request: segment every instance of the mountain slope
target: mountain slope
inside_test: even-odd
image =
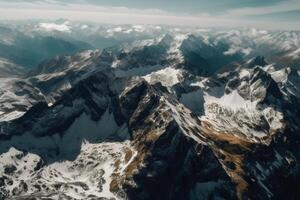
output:
[[[248,74],[241,69],[237,74],[241,83],[246,81],[250,85],[236,87],[228,82],[226,86],[230,94],[236,92],[241,93],[249,87],[254,95],[238,97],[247,101],[255,101],[256,105],[239,118],[220,123],[218,120],[226,120],[231,111],[222,111],[217,118],[214,110],[205,111],[209,108],[204,104],[205,116],[198,116],[179,102],[176,97],[160,84],[150,85],[145,81],[134,78],[116,78],[113,69],[101,71],[81,80],[49,108],[45,103],[34,106],[23,116],[16,120],[1,123],[1,139],[2,159],[7,155],[21,154],[18,150],[11,149],[11,145],[26,152],[30,159],[36,159],[44,164],[32,171],[28,180],[24,176],[16,177],[9,171],[18,171],[22,174],[28,171],[17,167],[11,161],[3,166],[4,195],[24,197],[32,196],[56,198],[60,191],[64,191],[65,198],[90,198],[94,195],[100,197],[155,199],[182,199],[188,194],[190,199],[217,197],[228,199],[241,198],[252,198],[261,199],[282,197],[287,189],[283,182],[296,179],[298,152],[292,146],[297,144],[298,136],[288,124],[277,127],[277,120],[292,124],[295,119],[288,115],[289,111],[281,111],[275,106],[284,105],[287,110],[291,104],[282,100],[280,105],[271,97],[280,92],[276,82],[264,71],[259,67],[254,67]],[[59,177],[63,174],[73,173],[78,174],[72,178],[54,179],[50,176],[44,188],[36,188],[35,181],[41,181],[37,174],[52,173]],[[204,102],[211,104],[213,102],[223,109],[234,109],[236,113],[240,108],[234,108],[224,99],[210,102],[204,94]],[[262,112],[272,112],[268,114],[261,115],[270,126],[255,123],[256,109]],[[99,161],[79,161],[83,154],[99,157]],[[217,81],[220,85],[227,78],[234,81],[234,75],[222,75]],[[59,160],[68,160],[57,170],[52,169]],[[210,85],[208,94],[212,94],[214,90],[220,90],[220,86]],[[90,173],[82,171],[89,165],[96,166]],[[97,170],[102,171],[96,179],[87,178],[92,173],[98,174]],[[16,182],[18,190],[8,186],[10,181]],[[279,119],[269,119],[275,112],[279,112]],[[103,179],[97,190],[92,183]],[[240,121],[249,117],[254,114],[253,121]],[[97,153],[96,149],[109,153],[107,154]],[[261,111],[260,105],[264,105],[266,111]],[[101,161],[103,156],[107,157],[106,161]],[[35,164],[25,166],[35,168]],[[82,181],[81,176],[90,181]],[[70,145],[67,149],[63,148],[66,144]],[[23,156],[14,156],[22,160]],[[113,143],[102,143],[107,140]],[[291,197],[297,193],[290,193]],[[266,173],[262,168],[268,169]],[[78,162],[83,162],[81,166]]]

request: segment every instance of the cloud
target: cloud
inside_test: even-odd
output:
[[[71,32],[71,27],[67,24],[70,22],[64,22],[63,24],[47,23],[40,23],[38,27],[37,28],[41,30],[48,31],[52,31],[67,32]]]
[[[77,21],[88,21],[101,23],[124,24],[163,24],[179,26],[217,27],[224,27],[231,28],[238,27],[253,27],[269,29],[279,28],[277,21],[271,21],[265,22],[261,20],[252,19],[248,16],[252,16],[270,13],[276,11],[284,11],[297,8],[300,3],[295,0],[288,0],[289,3],[282,2],[271,6],[259,7],[253,8],[253,7],[234,9],[230,10],[224,14],[214,15],[204,12],[196,14],[180,14],[159,9],[141,9],[125,7],[107,6],[103,6],[88,4],[84,4],[77,1],[70,3],[54,0],[33,0],[27,1],[13,0],[9,2],[5,1],[0,2],[0,19],[12,20],[39,19],[54,20],[60,18],[65,18]],[[300,22],[296,21],[289,22],[287,21],[280,24],[280,28],[285,29],[294,29],[294,27],[300,27]]]
[[[228,11],[227,16],[230,17],[238,17],[242,16],[243,17],[259,15],[263,15],[275,13],[286,12],[290,11],[299,10],[300,8],[300,1],[298,0],[287,0],[271,6],[255,7],[250,7],[235,9]]]

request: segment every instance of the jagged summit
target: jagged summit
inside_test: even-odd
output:
[[[174,41],[174,37],[170,34],[168,33],[166,34],[160,39],[159,44],[166,47],[170,47],[170,44]]]
[[[254,58],[253,58],[248,65],[249,68],[252,68],[256,66],[260,66],[263,67],[267,65],[268,64],[265,60],[264,56],[258,56]]]

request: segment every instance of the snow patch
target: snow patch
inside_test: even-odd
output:
[[[184,40],[188,38],[188,34],[176,34],[170,48],[167,53],[168,55],[168,59],[172,60],[173,59],[177,59],[181,64],[184,60],[182,53],[180,49],[180,47],[182,44]]]
[[[17,111],[13,111],[8,113],[2,112],[0,112],[0,122],[5,121],[10,121],[14,119],[16,119],[24,115],[25,113],[26,112]]]
[[[291,59],[296,59],[300,58],[300,48],[297,49],[288,54],[287,56],[293,58]]]
[[[159,70],[155,72],[153,72],[143,77],[146,81],[150,83],[161,82],[161,84],[167,87],[172,86],[180,82],[180,78],[182,78],[182,72],[180,69],[176,69],[172,67],[167,67],[167,68]]]
[[[228,107],[234,110],[241,109],[241,108],[248,109],[253,109],[256,107],[256,103],[249,100],[246,100],[242,97],[240,95],[235,89],[234,91],[228,94],[226,94],[219,98],[209,95],[208,93],[204,93],[204,97],[205,101],[206,104],[210,104],[215,103],[220,105],[224,107]]]

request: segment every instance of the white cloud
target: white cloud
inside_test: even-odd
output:
[[[70,23],[68,22],[66,22],[62,24],[50,23],[40,23],[38,27],[39,30],[52,31],[67,32],[71,32],[71,28],[68,24]]]
[[[300,9],[300,1],[298,0],[287,0],[271,6],[257,7],[250,7],[235,9],[229,11],[227,17],[231,17],[248,16],[260,15],[269,14],[280,12],[284,12],[298,10]]]
[[[180,15],[156,9],[136,9],[124,7],[95,6],[72,3],[56,3],[59,1],[53,0],[44,1],[19,3],[14,2],[10,3],[4,2],[0,2],[0,18],[5,20],[22,20],[35,18],[36,19],[52,19],[65,18],[77,21],[87,21],[103,23],[120,24],[163,24],[179,26],[217,27],[226,27],[230,28],[239,27],[254,27],[268,29],[278,28],[278,23],[270,21],[266,22],[247,19],[240,17],[243,16],[253,14],[260,14],[268,12],[283,10],[287,10],[300,4],[295,0],[290,0],[287,2],[292,2],[292,6],[288,3],[282,3],[279,5],[271,6],[264,8],[247,8],[231,10],[227,14],[215,16],[211,16],[202,12],[198,16],[186,15]],[[300,22],[282,22],[279,28],[284,29],[291,29],[300,28]]]

